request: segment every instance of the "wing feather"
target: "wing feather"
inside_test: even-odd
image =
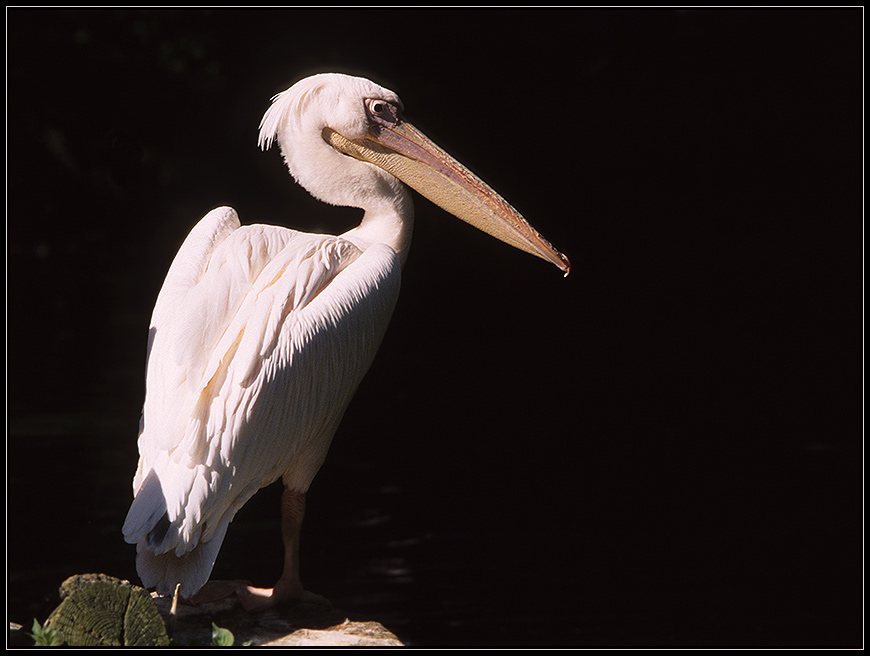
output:
[[[256,491],[280,477],[300,491],[305,491],[319,468],[346,407],[374,357],[398,296],[400,265],[391,248],[377,244],[364,252],[340,237],[306,234],[271,226],[239,226],[235,212],[224,207],[207,215],[192,231],[172,265],[154,311],[149,346],[146,400],[139,440],[140,462],[134,482],[135,497],[123,529],[126,541],[138,544],[137,566],[145,584],[167,594],[181,581],[187,597],[205,583],[228,525],[235,513]]]

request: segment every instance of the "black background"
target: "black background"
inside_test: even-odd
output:
[[[191,226],[215,205],[235,206],[243,221],[338,233],[355,225],[359,212],[319,204],[293,183],[276,153],[257,150],[257,126],[271,96],[311,72],[364,74],[401,95],[408,119],[497,189],[573,262],[571,276],[474,230],[418,197],[415,235],[397,310],[378,358],[345,417],[326,464],[311,489],[302,553],[303,581],[358,618],[381,620],[410,644],[568,646],[857,646],[862,642],[862,339],[863,335],[862,10],[139,10],[12,10],[7,10],[7,327],[8,331],[7,550],[9,619],[26,625],[47,615],[47,595],[68,575],[95,570],[135,580],[134,549],[119,536],[137,458],[135,440],[144,387],[145,342],[151,308],[172,257]],[[281,570],[276,487],[267,489],[244,509],[231,528],[214,573],[269,584]]]

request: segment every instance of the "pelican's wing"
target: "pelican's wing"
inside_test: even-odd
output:
[[[137,568],[144,584],[166,594],[181,582],[184,596],[192,596],[207,580],[228,525],[235,513],[257,490],[282,476],[287,484],[305,492],[321,463],[345,408],[374,357],[398,296],[400,268],[395,252],[382,244],[363,251],[339,237],[306,234],[271,226],[240,226],[235,212],[224,207],[207,215],[193,230],[178,253],[159,296],[152,319],[147,372],[147,391],[139,437],[140,463],[134,482],[135,497],[123,528],[126,541],[138,544]]]

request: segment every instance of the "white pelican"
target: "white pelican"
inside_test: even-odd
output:
[[[402,181],[449,212],[513,246],[543,258],[568,273],[570,264],[494,191],[403,119],[399,96],[367,79],[322,73],[302,80],[276,96],[260,124],[259,145],[266,150],[276,139],[292,176],[315,197],[330,204],[363,208],[362,224],[340,236],[308,234],[268,225],[241,226],[235,210],[225,207],[212,210],[190,232],[172,263],[154,308],[149,334],[146,391],[138,441],[140,459],[133,483],[134,497],[122,530],[126,541],[137,546],[137,570],[145,587],[171,595],[179,584],[182,598],[193,597],[206,584],[228,527],[236,512],[260,489],[283,477],[282,532],[285,548],[284,571],[273,589],[257,589],[243,582],[227,582],[248,610],[308,598],[300,582],[298,540],[307,489],[322,463],[345,409],[374,357],[396,303],[402,266],[408,256],[413,220],[412,200]]]

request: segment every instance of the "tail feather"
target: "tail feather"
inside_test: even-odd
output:
[[[122,530],[126,542],[133,544],[140,543],[155,531],[156,526],[167,517],[166,500],[158,477],[155,472],[151,470],[136,493],[135,497],[127,514]],[[149,539],[153,540],[153,536]]]
[[[155,588],[160,595],[174,594],[176,584],[181,584],[181,594],[185,599],[193,596],[205,583],[210,575],[230,522],[234,513],[226,513],[219,521],[213,534],[205,541],[200,541],[202,531],[198,530],[190,541],[180,539],[178,522],[171,519],[159,477],[152,469],[144,479],[130,507],[122,530],[126,542],[137,545],[137,571],[144,586],[149,589]]]
[[[180,584],[180,597],[188,599],[197,593],[208,580],[230,522],[226,520],[221,523],[212,539],[199,544],[192,550],[180,558],[172,551],[156,554],[149,548],[146,539],[138,543],[136,564],[137,570],[144,587],[148,589],[155,589],[161,595],[173,595],[177,584]]]

